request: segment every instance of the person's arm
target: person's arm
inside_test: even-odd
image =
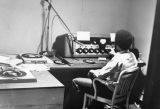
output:
[[[109,70],[111,71],[107,71],[109,72],[102,74],[104,75],[100,75],[97,77],[105,80],[106,80],[107,77],[112,75],[113,74],[115,76],[117,76],[117,73],[118,75],[121,70],[123,64],[121,64],[117,63],[116,66],[113,67]]]
[[[91,70],[88,72],[93,73],[97,78],[99,75],[103,75],[109,73],[112,69],[116,67],[118,63],[118,61],[116,57],[115,57],[111,59],[103,68],[95,70]]]

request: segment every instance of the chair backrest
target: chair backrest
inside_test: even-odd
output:
[[[136,68],[128,69],[121,72],[117,81],[117,84],[114,90],[112,98],[112,102],[115,103],[128,99],[129,99],[130,94],[132,90],[134,84],[138,74],[139,69],[137,66]]]

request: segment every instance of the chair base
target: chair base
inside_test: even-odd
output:
[[[96,100],[96,101],[99,101],[103,103],[106,104],[104,107],[104,109],[124,109],[125,108],[125,109],[128,109],[126,104],[126,106],[124,106],[124,108],[120,106],[115,105],[111,108],[112,101],[108,99],[105,99],[105,98],[99,97],[98,95],[97,98],[94,98],[94,96],[87,93],[84,94],[83,106],[82,109],[88,109],[88,107],[90,104],[92,100]],[[107,104],[106,104],[107,103]]]

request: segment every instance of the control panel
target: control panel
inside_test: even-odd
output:
[[[77,57],[96,57],[108,55],[108,54],[110,51],[112,47],[111,45],[110,38],[104,37],[92,37],[91,36],[90,41],[80,41],[78,42],[83,43],[81,44],[75,43],[74,48],[74,55]]]
[[[110,51],[112,47],[112,43],[111,42],[110,37],[105,36],[103,37],[99,37],[93,36],[95,37],[90,37],[90,40],[88,40],[82,41],[78,40],[79,43],[73,41],[68,38],[69,36],[68,34],[64,34],[64,35],[57,36],[55,43],[53,43],[53,45],[52,49],[55,49],[56,50],[56,54],[61,56],[64,57],[102,57],[108,55],[108,54]],[[76,37],[75,38],[76,40]]]

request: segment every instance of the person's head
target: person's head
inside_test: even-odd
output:
[[[118,51],[129,50],[131,45],[133,41],[133,37],[131,33],[125,30],[120,30],[116,32],[115,43],[116,47],[117,46],[116,50],[118,47]]]

